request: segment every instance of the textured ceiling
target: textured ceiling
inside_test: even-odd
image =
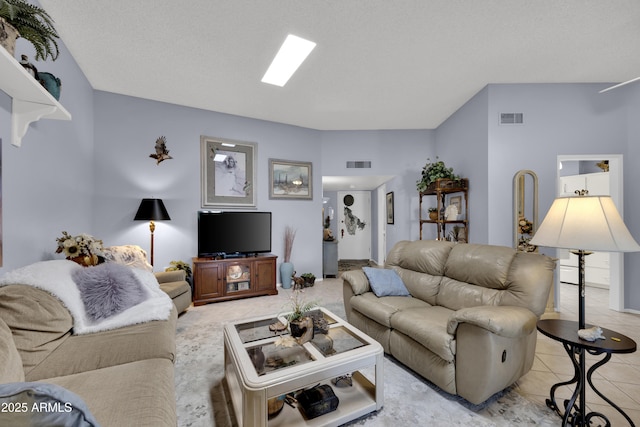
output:
[[[316,129],[434,129],[483,87],[492,83],[518,83],[619,82],[640,76],[640,2],[633,0],[324,0],[188,0],[39,0],[52,17],[63,40],[94,89]],[[259,81],[288,32],[317,42],[316,49],[284,88],[264,84]]]

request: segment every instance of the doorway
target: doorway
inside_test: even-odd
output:
[[[623,155],[558,155],[557,160],[557,196],[567,196],[573,194],[574,188],[587,189],[590,195],[610,195],[623,218],[623,196],[622,189],[623,171],[622,167]],[[623,253],[595,253],[586,258],[587,267],[585,274],[586,285],[608,288],[609,294],[609,308],[618,311],[624,311],[624,279]],[[556,275],[556,298],[560,298],[559,287],[559,281],[568,283],[577,282],[577,278],[571,277],[578,272],[573,266],[574,262],[568,251],[558,250],[559,269]],[[557,300],[556,308],[560,306],[561,301]],[[606,161],[606,173],[604,166]]]
[[[338,191],[337,194],[338,209],[336,213],[338,229],[338,260],[371,260],[371,191]]]

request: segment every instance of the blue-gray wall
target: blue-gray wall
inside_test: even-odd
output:
[[[36,261],[53,257],[57,245],[56,240],[64,229],[72,234],[92,231],[94,176],[93,169],[95,161],[93,127],[94,122],[93,103],[93,91],[87,80],[62,43],[60,43],[60,59],[55,62],[35,63],[40,71],[47,71],[62,78],[61,101],[72,116],[73,121],[42,120],[30,125],[19,149],[10,144],[12,100],[0,90],[0,136],[2,143],[2,227],[3,265],[0,272]],[[30,43],[18,38],[15,55],[26,54],[34,59],[35,53]]]
[[[288,223],[298,230],[292,259],[299,272],[308,271],[321,276],[321,243],[322,175],[361,174],[362,170],[346,169],[346,160],[372,160],[372,167],[366,174],[395,176],[384,189],[395,193],[395,224],[387,226],[387,250],[398,240],[418,238],[418,199],[414,185],[427,158],[439,157],[470,181],[471,242],[511,245],[511,189],[513,174],[520,169],[534,169],[540,178],[540,215],[545,213],[554,197],[556,155],[564,154],[622,153],[625,157],[625,211],[628,224],[634,236],[640,240],[640,226],[633,219],[640,210],[640,195],[633,184],[640,180],[640,171],[634,167],[640,157],[639,138],[640,86],[636,84],[601,95],[596,92],[606,85],[489,85],[479,92],[436,130],[319,131],[94,91],[63,44],[59,61],[35,65],[63,78],[62,102],[74,117],[72,121],[42,120],[30,126],[20,149],[10,146],[11,98],[0,92],[0,137],[2,141],[2,185],[4,265],[0,272],[33,262],[54,257],[55,239],[64,230],[74,233],[88,232],[102,238],[106,244],[138,244],[148,249],[149,232],[147,224],[132,219],[141,197],[163,197],[173,221],[158,223],[156,234],[156,265],[159,270],[174,259],[188,260],[196,253],[196,213],[200,206],[200,135],[257,142],[258,209],[274,212],[273,252],[282,258],[282,233]],[[268,199],[268,158],[313,161],[313,201],[285,201]],[[640,310],[640,254],[625,255],[625,295],[627,307]],[[156,137],[165,135],[173,158],[158,165],[150,157]],[[524,112],[525,125],[500,126],[497,119],[500,112]],[[34,56],[29,46],[19,39],[18,52]]]
[[[288,224],[297,230],[291,261],[299,273],[308,272],[321,275],[322,243],[322,225],[321,220],[322,194],[319,133],[313,130],[185,107],[102,92],[95,92],[95,153],[96,159],[94,200],[95,210],[95,234],[109,237],[108,244],[137,244],[145,248],[149,247],[149,223],[132,221],[142,197],[162,198],[171,217],[171,221],[156,222],[155,243],[155,269],[162,269],[175,259],[189,261],[197,252],[197,212],[201,207],[200,178],[200,135],[257,143],[256,174],[257,210],[273,212],[272,250],[282,263],[284,229]],[[268,196],[268,162],[270,158],[313,162],[313,200],[271,200]],[[155,139],[165,135],[172,159],[158,164],[148,156],[154,152]]]

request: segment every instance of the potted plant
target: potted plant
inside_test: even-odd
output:
[[[310,273],[303,273],[302,275],[301,273],[301,278],[304,279],[305,287],[310,287],[314,285],[316,277],[314,274]]]
[[[313,338],[313,319],[308,316],[308,312],[318,305],[313,301],[307,302],[300,296],[301,292],[300,290],[293,290],[290,300],[290,306],[291,312],[286,315],[286,318],[289,324],[291,335],[296,338],[303,337],[303,340],[299,340],[300,345],[305,342],[304,338],[309,338],[306,340]]]
[[[416,181],[417,190],[420,192],[427,190],[430,184],[435,183],[437,179],[443,179],[460,180],[459,176],[453,173],[453,168],[447,168],[444,162],[440,160],[439,161],[437,156],[435,162],[431,162],[430,158],[426,159],[428,160],[421,173],[421,179]]]
[[[434,207],[430,207],[429,209],[428,207],[429,218],[434,221],[436,221],[438,218],[438,209]]]
[[[38,6],[28,3],[24,0],[0,0],[0,20],[14,27],[18,33],[18,37],[22,37],[32,43],[36,51],[36,60],[45,60],[50,57],[54,62],[59,54],[59,50],[57,42],[59,36],[53,25],[53,20],[45,10]],[[15,38],[7,49],[12,55],[15,44]],[[6,26],[0,22],[0,34]]]
[[[185,274],[187,281],[190,281],[190,279],[192,275],[192,270],[190,264],[187,263],[183,261],[177,260],[179,261],[172,261],[170,262],[170,266],[165,269],[165,271],[175,271],[182,270],[186,273]]]
[[[290,288],[292,281],[292,277],[294,270],[294,266],[291,262],[291,257],[292,249],[296,234],[296,230],[289,226],[286,226],[284,234],[284,262],[280,266],[280,272],[282,287],[286,289]]]

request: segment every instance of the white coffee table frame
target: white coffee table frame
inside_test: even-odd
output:
[[[271,427],[290,426],[337,426],[382,408],[383,404],[383,350],[380,344],[328,310],[320,308],[324,315],[336,320],[330,328],[344,327],[365,344],[361,347],[325,357],[310,341],[302,345],[312,357],[313,361],[281,369],[259,376],[246,349],[253,346],[272,343],[277,337],[272,337],[247,343],[243,343],[235,326],[270,319],[275,316],[263,316],[232,322],[225,325],[224,330],[225,374],[238,424],[242,426],[267,426]],[[267,403],[268,399],[284,395],[288,393],[319,384],[330,384],[339,400],[338,408],[334,411],[309,420],[305,419],[298,409],[286,405],[274,419],[268,420]],[[331,384],[331,379],[346,374],[353,374],[353,387],[337,387]],[[359,372],[360,368],[374,368],[375,378],[373,383]]]

